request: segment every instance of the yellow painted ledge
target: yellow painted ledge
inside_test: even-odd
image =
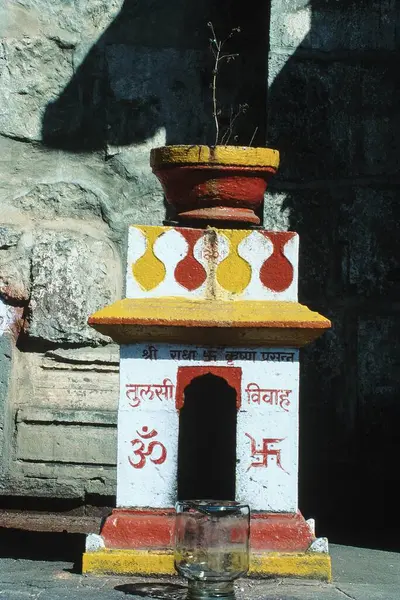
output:
[[[270,167],[277,170],[279,163],[279,151],[269,148],[237,146],[217,146],[213,147],[202,145],[172,145],[156,148],[151,150],[150,161],[151,167],[156,168],[168,167],[189,164],[193,165],[204,164],[249,167]]]
[[[107,574],[146,575],[175,575],[173,554],[167,551],[107,550],[95,551],[83,554],[82,573]],[[260,577],[272,576],[279,577],[293,577],[331,581],[331,560],[329,554],[319,553],[291,553],[266,553],[262,555],[252,555],[250,563],[249,576]]]
[[[296,302],[197,300],[175,297],[123,299],[94,313],[87,322],[99,332],[110,337],[119,344],[143,341],[155,341],[196,343],[205,345],[272,346],[300,347],[316,339],[331,325],[330,321],[321,315]]]

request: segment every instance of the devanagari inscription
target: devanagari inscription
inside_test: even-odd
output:
[[[248,404],[255,403],[260,404],[263,402],[272,406],[278,406],[285,411],[288,412],[291,403],[289,397],[293,390],[271,389],[262,388],[256,383],[250,382],[245,390],[248,396]]]
[[[262,351],[261,354],[261,360],[263,361],[276,362],[293,362],[294,358],[294,353],[290,352],[278,352],[266,351]]]
[[[197,350],[177,349],[175,350],[170,350],[170,357],[174,360],[196,360],[197,358]]]
[[[160,401],[167,400],[172,400],[174,396],[174,385],[169,378],[164,379],[162,384],[126,384],[126,396],[129,401],[129,405],[134,408],[139,407],[142,401],[152,401],[156,396]]]
[[[210,349],[204,349],[203,354],[203,360],[206,361],[216,361],[217,359],[218,354],[216,350]]]
[[[158,349],[154,346],[149,346],[143,350],[142,356],[144,359],[153,360],[157,360],[157,355]]]
[[[255,351],[229,351],[225,352],[225,358],[228,364],[233,364],[234,360],[246,361],[250,361],[255,362],[257,358],[257,352]]]

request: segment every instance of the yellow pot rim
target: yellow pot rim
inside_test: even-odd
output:
[[[151,150],[150,162],[152,169],[175,166],[186,165],[197,165],[206,164],[232,166],[270,168],[277,169],[279,165],[279,151],[274,149],[269,148],[238,146],[216,146],[194,145],[173,145],[155,148]]]

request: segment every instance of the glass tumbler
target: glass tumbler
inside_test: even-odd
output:
[[[232,501],[195,500],[177,502],[176,507],[175,540],[175,567],[179,574],[188,579],[188,600],[203,600],[209,598],[234,598],[234,580],[246,574],[249,566],[249,547],[250,513],[249,506]]]

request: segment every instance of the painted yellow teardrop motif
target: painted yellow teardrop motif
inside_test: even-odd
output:
[[[249,284],[251,279],[251,268],[248,262],[239,255],[238,250],[239,245],[250,233],[249,231],[237,230],[224,230],[223,235],[228,238],[230,246],[230,251],[228,255],[217,267],[216,276],[218,282],[223,288],[232,293],[240,293],[244,291]]]
[[[138,228],[143,232],[146,237],[146,252],[133,264],[132,268],[133,276],[139,284],[144,290],[149,291],[155,288],[164,280],[166,273],[166,269],[164,264],[154,253],[154,246],[155,242],[160,235],[166,231],[166,228],[161,226],[139,226]]]

